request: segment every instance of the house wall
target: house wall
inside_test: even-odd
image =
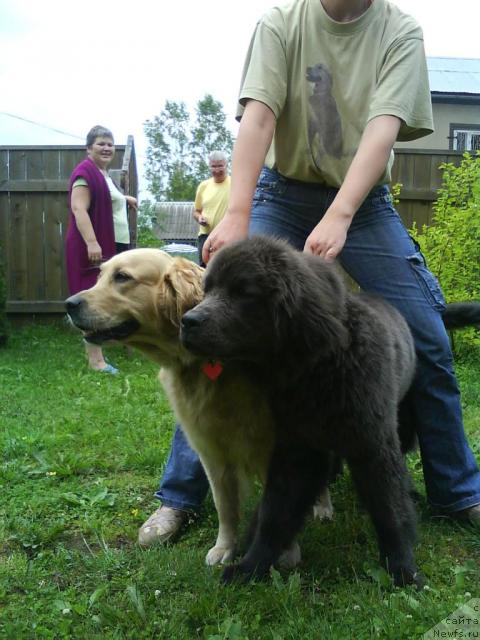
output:
[[[435,129],[434,133],[414,141],[399,143],[395,144],[395,148],[420,149],[447,150],[451,148],[449,137],[451,123],[476,125],[480,128],[480,105],[445,104],[437,103],[433,103],[433,114]]]

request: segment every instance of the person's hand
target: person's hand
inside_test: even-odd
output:
[[[329,262],[333,261],[342,250],[346,240],[347,232],[353,216],[353,212],[336,207],[333,204],[327,211],[324,217],[315,227],[307,238],[304,248],[305,252],[320,256]]]
[[[236,241],[247,237],[248,232],[249,216],[235,213],[231,213],[227,212],[221,221],[209,235],[204,244],[202,254],[202,260],[206,265],[214,253],[222,247]]]
[[[90,263],[96,265],[100,263],[102,259],[102,249],[97,241],[87,242],[87,247],[88,259]]]
[[[137,200],[135,197],[128,195],[125,196],[127,203],[127,205],[132,208],[136,211],[138,209]]]
[[[207,226],[209,223],[207,217],[202,214],[198,218],[198,223],[202,226]]]

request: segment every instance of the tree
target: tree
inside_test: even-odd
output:
[[[214,150],[221,150],[226,152],[230,157],[233,144],[233,138],[230,131],[225,127],[225,117],[222,104],[211,96],[207,94],[203,99],[198,102],[196,109],[196,126],[192,127],[191,134],[192,138],[191,145],[192,157],[196,176],[203,180],[209,177],[208,154]]]
[[[208,94],[198,102],[195,111],[195,117],[192,121],[185,102],[166,101],[165,106],[160,115],[146,121],[144,127],[149,144],[147,149],[146,174],[149,189],[156,200],[186,201],[193,200],[198,183],[209,176],[207,157],[212,150],[223,150],[230,156],[233,144],[233,138],[226,126],[226,117],[221,103]]]

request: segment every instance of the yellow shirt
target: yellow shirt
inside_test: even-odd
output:
[[[227,209],[230,191],[230,176],[228,176],[221,182],[215,182],[213,177],[200,183],[197,189],[194,206],[196,210],[202,211],[202,215],[207,219],[208,223],[206,226],[200,225],[198,235],[209,234],[222,219]]]

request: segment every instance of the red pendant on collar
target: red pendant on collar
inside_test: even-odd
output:
[[[223,365],[218,361],[209,361],[202,365],[202,370],[209,379],[213,381],[219,377],[223,370]]]

